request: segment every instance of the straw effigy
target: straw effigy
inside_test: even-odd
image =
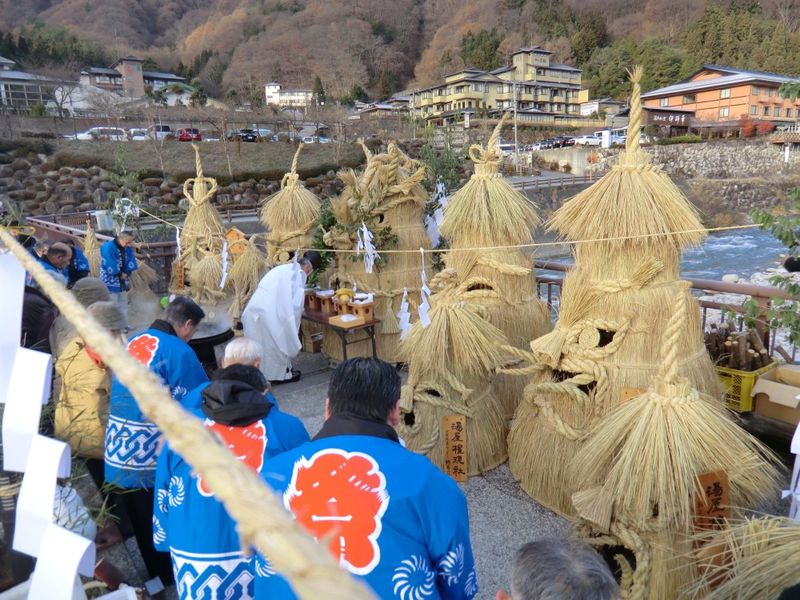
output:
[[[575,491],[562,458],[577,455],[591,426],[633,390],[646,390],[658,372],[659,343],[678,293],[684,293],[689,304],[688,317],[681,334],[682,342],[678,362],[680,371],[699,392],[716,397],[720,385],[704,347],[699,308],[679,281],[681,248],[699,243],[705,235],[695,209],[665,173],[653,166],[638,144],[642,117],[639,82],[642,69],[636,68],[631,75],[633,84],[629,130],[625,151],[620,154],[619,162],[602,179],[574,197],[555,213],[547,228],[577,242],[574,253],[575,267],[565,276],[560,303],[560,315],[553,331],[530,343],[534,362],[544,366],[525,390],[527,401],[517,410],[509,438],[510,468],[528,494],[564,516],[573,514],[571,495]]]
[[[261,222],[269,232],[267,236],[267,259],[270,265],[282,264],[291,261],[290,253],[297,249],[311,247],[314,229],[320,215],[320,200],[303,185],[297,173],[298,158],[303,147],[302,142],[298,147],[291,164],[290,172],[285,174],[281,182],[281,189],[265,201],[260,214]]]
[[[355,246],[355,230],[364,222],[378,241],[384,233],[392,237],[391,250],[430,250],[431,245],[424,222],[424,210],[427,194],[422,184],[425,176],[425,169],[405,155],[396,144],[391,143],[384,154],[373,155],[362,143],[367,159],[367,165],[360,177],[351,171],[339,173],[346,185],[339,197],[330,204],[338,224],[324,234],[326,246],[342,250],[353,250]],[[404,288],[408,291],[410,303],[414,302],[420,291],[423,259],[418,252],[382,254],[382,261],[374,266],[372,273],[367,273],[362,258],[349,253],[337,253],[337,265],[331,279],[338,280],[340,284],[374,296],[373,315],[382,322],[376,335],[378,357],[391,362],[395,361],[400,341],[396,318]],[[323,352],[335,360],[342,359],[339,338],[327,331],[323,341]],[[368,341],[348,346],[348,356],[371,356],[371,346]],[[424,262],[427,273],[431,273],[430,253],[425,253]]]
[[[537,296],[532,254],[519,249],[465,251],[470,248],[523,245],[533,243],[533,230],[540,222],[533,204],[505,180],[499,172],[502,155],[497,146],[501,130],[507,119],[505,114],[491,135],[485,150],[478,145],[469,147],[469,155],[475,166],[475,172],[467,183],[451,197],[445,210],[440,232],[454,251],[446,253],[445,264],[456,271],[464,289],[461,298],[484,307],[489,321],[504,333],[509,345],[522,348],[551,329],[549,309]],[[512,417],[523,394],[526,380],[506,374],[498,374],[495,380],[495,392],[508,418]]]
[[[678,360],[688,305],[685,293],[678,293],[662,340],[661,365],[658,377],[645,393],[624,402],[601,418],[570,465],[578,491],[572,496],[582,522],[578,529],[595,545],[608,545],[608,541],[597,542],[594,537],[608,535],[616,525],[638,536],[637,548],[627,548],[649,559],[634,567],[633,578],[643,597],[666,600],[675,597],[694,575],[694,559],[687,551],[696,513],[695,499],[705,495],[699,476],[724,470],[728,478],[730,504],[737,507],[747,507],[771,498],[777,491],[779,476],[775,458],[768,449],[737,425],[720,402],[698,392],[679,372]],[[626,540],[618,539],[617,544],[627,546]]]
[[[684,591],[685,597],[700,598],[707,600],[736,600],[747,598],[770,600],[778,598],[785,589],[800,585],[800,522],[784,517],[762,517],[748,519],[732,524],[720,531],[712,533],[702,532],[695,536],[696,554],[701,575],[693,585]],[[786,594],[785,598],[792,598],[796,595]]]
[[[173,262],[173,271],[171,291],[175,293],[187,293],[197,301],[217,301],[225,295],[220,292],[220,285],[222,269],[222,251],[225,239],[225,230],[218,212],[211,202],[217,188],[216,179],[204,177],[198,145],[192,143],[195,153],[196,177],[185,180],[183,187],[183,192],[190,205],[180,233],[181,258]]]
[[[100,246],[96,237],[96,233],[92,224],[91,219],[87,219],[86,224],[86,230],[82,245],[82,248],[90,267],[90,273],[92,277],[99,277],[101,260],[100,253]]]
[[[134,359],[89,314],[5,229],[0,227],[0,241],[10,250],[87,342],[131,392],[146,417],[156,424],[170,446],[186,460],[237,522],[242,545],[246,552],[252,545],[268,559],[276,570],[286,576],[295,593],[302,599],[329,598],[333,600],[365,600],[373,597],[370,591],[341,568],[330,554],[320,551],[320,547],[283,508],[282,501],[243,463],[235,458],[199,420],[193,418],[173,399],[158,377]]]
[[[465,302],[452,290],[432,295],[433,306],[428,314],[432,323],[426,328],[417,321],[400,347],[399,359],[409,364],[409,378],[402,391],[401,405],[402,419],[397,431],[410,450],[425,455],[440,468],[445,469],[444,437],[441,433],[443,418],[448,415],[463,415],[466,419],[467,459],[467,475],[476,475],[494,468],[507,459],[506,440],[507,428],[501,405],[495,397],[492,384],[493,372],[504,360],[500,347],[505,342],[502,333],[479,314],[480,309]]]

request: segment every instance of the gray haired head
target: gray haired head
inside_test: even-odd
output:
[[[512,570],[511,587],[513,600],[617,600],[620,596],[620,590],[609,568],[597,552],[586,544],[574,539],[543,539],[525,544],[516,553]]]

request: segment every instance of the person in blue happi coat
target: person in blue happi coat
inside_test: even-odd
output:
[[[68,266],[68,271],[69,287],[73,286],[80,280],[90,275],[90,266],[87,258],[79,246],[73,239],[69,239],[67,243],[70,247],[72,252],[72,256]]]
[[[117,303],[127,321],[128,311],[128,301],[127,294],[130,288],[130,275],[138,266],[132,245],[133,241],[133,234],[129,231],[121,231],[113,239],[106,242],[101,246],[100,253],[101,257],[100,278],[108,288],[113,302]]]
[[[48,246],[39,259],[39,263],[52,275],[68,286],[70,282],[68,270],[70,262],[72,258],[72,250],[70,246],[62,242],[57,242]]]
[[[252,558],[243,555],[235,521],[181,456],[165,445],[157,462],[153,527],[154,544],[158,550],[170,551],[179,598],[183,600],[202,598],[217,600],[232,598],[246,600],[254,598],[254,567]],[[254,471],[259,472],[268,458],[307,442],[310,438],[299,418],[280,412],[268,390],[268,382],[259,369],[262,352],[259,344],[245,337],[238,337],[227,345],[222,368],[211,383],[202,384],[186,396],[186,404],[197,405],[192,411],[236,456]]]
[[[153,545],[152,528],[156,462],[162,435],[154,424],[143,415],[136,401],[126,387],[114,375],[111,385],[109,415],[105,439],[105,480],[114,487],[122,489],[119,500],[130,521],[142,555],[151,577],[160,577],[163,583],[172,582],[172,570],[169,555],[156,551]],[[175,400],[182,403],[189,391],[209,380],[200,362],[188,343],[205,315],[201,307],[188,297],[177,295],[166,308],[165,318],[154,321],[150,328],[130,340],[127,345],[127,352],[160,378]]]
[[[373,358],[356,358],[341,362],[331,376],[326,403],[326,422],[312,441],[267,461],[260,473],[267,483],[282,495],[284,505],[301,525],[318,540],[323,540],[342,567],[363,580],[380,599],[474,599],[478,586],[470,540],[466,498],[456,483],[424,457],[403,448],[393,427],[399,423],[400,378],[394,366]],[[287,581],[277,574],[267,557],[256,555],[256,598],[265,600],[292,599],[296,597]]]

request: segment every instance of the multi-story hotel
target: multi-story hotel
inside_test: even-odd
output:
[[[412,97],[413,106],[426,120],[443,125],[464,119],[465,113],[494,116],[513,107],[516,99],[517,117],[520,121],[551,123],[560,119],[580,118],[580,103],[588,101],[588,90],[581,90],[581,70],[575,67],[550,61],[552,52],[538,46],[532,46],[519,49],[512,54],[512,64],[490,71],[485,71],[469,67],[445,77],[444,82],[415,92]]]
[[[729,122],[748,117],[754,120],[793,121],[800,119],[800,99],[793,101],[779,97],[777,91],[781,84],[788,82],[797,82],[798,79],[771,73],[745,70],[714,65],[704,65],[699,71],[684,81],[645,93],[641,97],[645,107],[694,111],[694,120],[701,122]]]

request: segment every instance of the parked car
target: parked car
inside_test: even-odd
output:
[[[242,129],[234,130],[228,133],[227,137],[229,141],[256,142],[261,141],[261,138],[255,130],[247,128]]]
[[[93,127],[86,131],[76,135],[74,139],[81,140],[99,140],[126,141],[128,138],[128,134],[124,129],[112,127]]]
[[[601,139],[593,135],[586,135],[575,138],[575,145],[592,146],[599,146],[601,143]]]
[[[314,136],[303,136],[300,141],[304,144],[311,144],[316,143],[318,142],[318,138]]]
[[[150,137],[157,140],[172,139],[175,137],[169,125],[155,125],[148,128],[148,132]]]
[[[323,144],[330,143],[333,141],[329,138],[325,137],[319,137],[317,141],[318,143]]]
[[[497,145],[498,149],[502,152],[504,156],[508,156],[514,154],[514,144],[508,143],[502,143],[502,142]]]
[[[270,140],[272,139],[273,131],[267,128],[259,128],[254,125],[251,128],[258,134],[263,141]]]
[[[300,136],[295,132],[287,132],[279,132],[273,136],[273,141],[299,141]]]
[[[128,131],[128,136],[130,140],[135,141],[142,141],[150,139],[149,137],[148,130],[144,128],[130,128]]]
[[[625,145],[626,141],[626,136],[618,135],[612,135],[611,138],[611,145],[614,146]]]
[[[202,136],[199,130],[195,128],[182,128],[177,131],[176,137],[178,141],[187,142],[198,141],[202,141]]]
[[[574,137],[567,137],[563,139],[562,147],[570,147],[574,146],[576,142]]]

